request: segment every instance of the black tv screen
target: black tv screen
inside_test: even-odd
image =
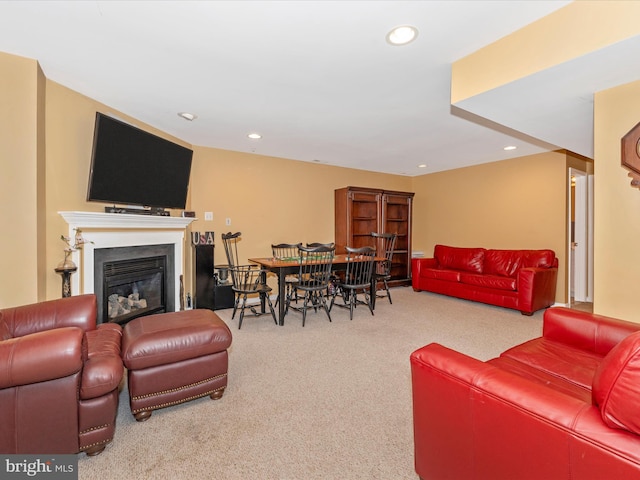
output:
[[[147,207],[184,209],[186,204],[193,151],[177,144],[105,115],[97,112],[96,116],[93,147],[87,200],[114,204],[143,206]]]

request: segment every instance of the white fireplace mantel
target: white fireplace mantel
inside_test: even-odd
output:
[[[126,214],[73,211],[62,211],[58,212],[70,226],[70,233],[75,228],[85,229],[90,228],[139,229],[180,229],[184,230],[196,218],[190,218],[161,216]]]
[[[73,252],[72,258],[78,267],[78,273],[71,276],[71,286],[73,294],[94,293],[94,249],[148,245],[169,244],[174,245],[175,281],[175,306],[180,305],[180,288],[179,279],[184,270],[185,257],[184,253],[185,235],[185,229],[196,218],[171,217],[128,214],[72,211],[60,211],[59,213],[69,225],[69,236],[72,242],[75,235],[75,229],[81,229],[83,238],[88,242],[84,244],[80,250]]]

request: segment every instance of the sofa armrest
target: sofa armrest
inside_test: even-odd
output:
[[[82,353],[83,331],[75,327],[66,327],[32,334],[7,340],[0,342],[0,364],[4,366],[0,371],[0,389],[47,381],[65,377],[80,372],[83,366]]]
[[[121,354],[122,329],[118,324],[110,323],[104,323],[99,325],[96,330],[90,331],[85,334],[86,348],[86,357],[83,369],[80,396],[82,400],[100,397],[118,388],[124,374],[124,367]]]
[[[558,268],[548,268],[526,267],[518,270],[517,275],[518,303],[518,308],[522,313],[530,314],[538,310],[551,306],[555,301],[557,277]]]
[[[415,463],[417,473],[423,478],[530,478],[534,471],[538,478],[561,478],[552,465],[542,466],[544,462],[557,462],[557,468],[566,468],[566,461],[558,456],[560,451],[566,452],[566,437],[560,427],[566,428],[585,405],[576,399],[558,393],[498,368],[437,344],[431,344],[416,351],[411,356],[413,395]],[[556,425],[548,417],[557,417],[564,425]],[[497,475],[496,466],[503,472]]]
[[[18,337],[42,331],[65,327],[77,327],[85,331],[96,329],[97,315],[97,300],[95,294],[86,294],[41,302],[2,310],[2,317],[13,337]]]
[[[412,258],[412,286],[414,290],[419,291],[419,279],[421,276],[422,269],[431,268],[436,268],[438,265],[436,258]]]
[[[631,433],[606,427],[602,421],[597,407],[543,385],[436,344],[430,344],[411,354],[416,472],[423,478],[635,478],[640,472],[640,454],[638,450],[638,437]]]
[[[585,406],[584,402],[522,377],[443,346],[433,343],[419,349],[412,353],[411,360],[414,401],[414,408],[424,409],[427,404],[433,404],[427,409],[432,414],[435,409],[455,409],[462,406],[468,411],[461,418],[466,417],[465,423],[473,420],[474,392],[494,397],[528,412],[534,412],[541,417],[570,429],[576,416]],[[557,414],[559,408],[564,409],[565,417]],[[460,412],[455,410],[453,416],[459,416]],[[444,423],[451,425],[452,418]],[[460,396],[462,390],[467,391]],[[450,399],[443,398],[450,395]]]
[[[543,337],[604,356],[616,345],[630,334],[640,330],[640,324],[604,316],[562,307],[555,307],[545,311],[543,319]]]

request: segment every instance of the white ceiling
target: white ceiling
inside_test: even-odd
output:
[[[631,40],[476,97],[452,107],[449,102],[451,63],[569,3],[562,1],[287,1],[0,1],[0,51],[38,60],[46,77],[192,144],[387,173],[412,176],[563,148],[588,156],[592,155],[592,94],[596,91],[640,78],[640,62],[619,62],[620,55],[638,59],[640,39]],[[398,47],[385,43],[385,36],[392,27],[406,23],[418,27],[419,37],[408,46]],[[178,111],[197,114],[193,123],[178,117]],[[264,136],[259,141],[246,138],[251,131]],[[505,153],[503,146],[515,144],[519,149]]]

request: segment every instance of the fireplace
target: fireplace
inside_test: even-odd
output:
[[[83,236],[89,243],[85,244],[82,249],[72,254],[72,259],[78,266],[78,270],[71,278],[71,286],[72,294],[95,293],[99,299],[102,295],[102,275],[103,265],[95,266],[95,252],[101,250],[112,251],[122,247],[156,247],[162,245],[166,247],[166,251],[158,254],[152,252],[137,256],[141,257],[168,256],[165,266],[164,294],[165,311],[176,311],[181,304],[180,280],[184,273],[185,257],[185,230],[195,218],[155,216],[93,212],[65,211],[60,213],[69,226],[69,234],[72,238],[76,228],[81,229]],[[138,257],[124,254],[124,258],[109,258],[105,261],[130,260]],[[104,305],[100,304],[100,312],[104,311]],[[96,269],[100,274],[100,280],[97,279]]]
[[[174,273],[174,247],[170,245],[152,245],[94,249],[94,287],[98,304],[98,323],[109,322],[124,324],[136,317],[158,313],[175,311],[174,297],[167,292],[172,292],[175,282]]]

